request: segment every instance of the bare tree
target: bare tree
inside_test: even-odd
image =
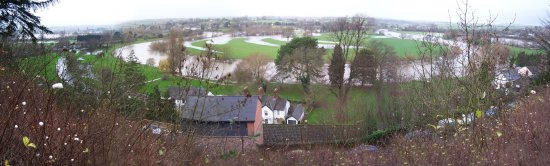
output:
[[[167,38],[162,41],[156,41],[151,44],[149,50],[153,51],[168,55],[168,66],[170,73],[179,73],[184,67],[184,62],[187,58],[187,54],[185,46],[183,45],[184,39],[183,32],[176,30],[171,30]]]
[[[353,51],[353,55],[358,55],[360,48],[364,43],[368,35],[368,31],[369,29],[367,24],[368,18],[365,16],[359,14],[350,18],[346,17],[339,18],[334,21],[331,26],[332,37],[338,42],[338,45],[342,47],[342,53],[344,56],[344,62],[348,62],[351,60],[350,53],[350,49]],[[343,121],[346,119],[345,110],[347,103],[347,97],[350,89],[353,85],[353,81],[354,75],[350,74],[350,76],[345,80],[343,82],[341,86],[333,86],[331,91],[338,99],[338,112],[340,112],[339,120]],[[343,79],[344,72],[339,72],[342,76]],[[344,68],[340,69],[344,71]]]
[[[535,81],[536,84],[541,85],[545,84],[549,82],[550,82],[550,12],[547,11],[546,18],[542,19],[542,23],[543,27],[539,27],[532,31],[532,33],[536,35],[534,35],[534,39],[538,48],[543,50],[546,54],[545,56],[541,56],[540,63],[538,66],[539,70],[544,71],[538,77]]]
[[[267,70],[267,64],[269,63],[269,59],[264,55],[257,53],[255,53],[242,60],[237,67],[234,73],[234,78],[239,82],[261,81],[265,79],[265,74]]]
[[[477,114],[481,116],[483,110],[490,108],[490,106],[502,106],[504,101],[501,100],[499,90],[495,90],[492,84],[497,74],[506,67],[506,60],[509,55],[507,49],[499,44],[495,44],[493,39],[499,40],[496,34],[499,33],[493,25],[497,17],[490,17],[484,22],[480,21],[467,0],[457,2],[458,8],[456,14],[459,20],[456,25],[451,22],[450,26],[457,34],[456,40],[442,44],[434,41],[424,39],[419,45],[418,51],[420,55],[419,66],[417,70],[421,84],[415,85],[411,88],[410,103],[410,107],[414,112],[412,118],[416,125],[424,126],[428,123],[443,119],[455,119],[457,114]]]
[[[321,68],[323,65],[323,56],[325,52],[324,49],[305,47],[301,47],[294,49],[291,55],[282,58],[281,64],[285,64],[286,68],[281,68],[284,72],[289,73],[302,83],[303,88],[306,95],[310,95],[310,85],[312,81],[322,76],[322,72]]]

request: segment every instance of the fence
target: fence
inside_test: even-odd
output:
[[[286,145],[305,144],[328,143],[336,143],[346,141],[354,141],[358,140],[361,136],[361,128],[356,125],[271,125],[263,124],[263,145]]]

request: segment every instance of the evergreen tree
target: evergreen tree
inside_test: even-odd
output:
[[[0,4],[0,34],[2,37],[4,39],[13,35],[19,33],[24,37],[29,37],[35,42],[37,38],[35,35],[36,32],[40,32],[51,33],[51,32],[45,25],[41,25],[40,18],[34,14],[37,10],[46,8],[49,6],[54,4],[58,0],[33,1],[35,0],[3,0]]]
[[[330,65],[328,71],[329,69],[329,79],[332,86],[334,86],[341,87],[344,82],[345,64],[344,58],[341,46],[340,45],[336,45],[332,56]]]

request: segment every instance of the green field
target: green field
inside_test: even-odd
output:
[[[225,44],[219,45],[214,45],[214,50],[222,52],[225,50],[223,49],[229,49],[230,54],[229,57],[236,59],[241,59],[255,53],[259,53],[265,55],[269,58],[271,59],[275,59],[277,51],[278,51],[278,47],[260,45],[256,44],[249,43],[245,41],[247,39],[243,38],[237,38],[232,40]],[[193,46],[201,47],[205,47],[206,41],[202,40],[204,41],[200,41],[192,43]]]
[[[540,50],[531,49],[527,48],[523,48],[517,47],[509,46],[511,56],[512,55],[516,55],[521,52],[525,52],[527,54],[540,54],[544,52]]]
[[[404,39],[392,38],[379,38],[373,39],[375,38],[371,38],[368,40],[375,40],[380,41],[388,45],[392,46],[395,50],[396,54],[400,57],[404,58],[409,56],[415,59],[419,57],[418,51],[418,47],[420,44],[420,42],[413,40]]]
[[[251,43],[247,43],[245,38],[238,38],[232,40],[225,44],[219,45],[214,45],[214,49],[217,51],[224,52],[224,49],[228,49],[230,52],[229,57],[233,59],[241,59],[246,57],[254,53],[259,53],[265,55],[271,59],[275,59],[278,49],[278,47],[260,45]],[[395,48],[395,51],[398,56],[403,58],[408,57],[415,59],[418,58],[418,44],[421,44],[414,40],[403,39],[393,38],[370,38],[367,40],[377,40],[389,45]],[[262,41],[273,44],[280,45],[286,44],[288,42],[267,38],[262,40]],[[206,41],[198,41],[191,44],[194,46],[203,47]],[[199,54],[201,50],[192,49],[188,49],[194,54]],[[326,54],[330,55],[333,49],[328,49]],[[331,43],[319,43],[322,44],[333,44]]]

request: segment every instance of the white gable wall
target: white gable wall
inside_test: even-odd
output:
[[[269,107],[265,106],[263,107],[262,108],[262,116],[263,124],[270,124],[274,124],[274,113]],[[267,119],[267,123],[266,122]]]

